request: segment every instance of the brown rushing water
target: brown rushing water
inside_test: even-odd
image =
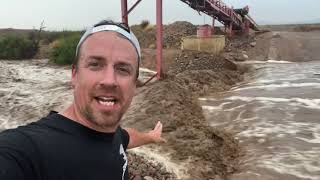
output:
[[[71,75],[70,70],[63,68],[48,67],[47,60],[5,61],[1,60],[0,63],[0,115],[0,130],[12,128],[30,122],[38,120],[40,117],[44,116],[51,110],[60,110],[66,106],[72,99],[69,83]]]
[[[206,117],[210,122],[212,126],[229,130],[235,133],[242,145],[246,147],[247,153],[243,160],[240,172],[234,175],[231,179],[244,180],[252,179],[267,180],[273,180],[277,179],[286,180],[293,180],[297,179],[310,180],[320,180],[320,71],[320,61],[297,63],[292,63],[281,61],[270,61],[268,62],[252,62],[258,70],[255,76],[254,80],[234,88],[217,96],[211,96],[200,98],[201,103]]]

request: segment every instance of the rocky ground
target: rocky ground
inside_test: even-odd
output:
[[[150,158],[139,155],[135,153],[128,153],[129,167],[130,167],[129,171],[130,177],[131,180],[158,180],[156,179],[163,180],[172,180],[177,179],[177,176],[173,173],[168,171],[163,165],[158,162],[150,160]]]

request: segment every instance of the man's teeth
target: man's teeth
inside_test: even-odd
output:
[[[114,105],[114,101],[103,101],[99,100],[99,103],[103,105],[109,106],[113,106]]]
[[[98,97],[98,102],[103,105],[109,106],[113,106],[115,103],[115,99],[111,98],[101,97],[99,99]]]

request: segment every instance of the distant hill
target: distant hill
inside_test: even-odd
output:
[[[301,23],[299,24],[286,24],[268,25],[261,25],[260,28],[265,30],[278,31],[286,31],[303,32],[316,31],[320,31],[320,23],[308,23],[310,24],[305,23]]]
[[[32,32],[33,31],[35,30],[29,29],[16,29],[10,28],[6,28],[4,29],[0,29],[0,37],[3,36],[9,36],[7,35],[16,36],[25,36]]]
[[[318,19],[309,20],[304,22],[304,24],[320,24],[320,18],[316,18]]]
[[[288,22],[290,21],[284,22],[275,22],[264,20],[260,20],[256,22],[260,25],[287,25],[291,24],[289,25],[298,24],[320,24],[320,18],[318,18],[316,19],[309,20],[303,21],[296,21]]]

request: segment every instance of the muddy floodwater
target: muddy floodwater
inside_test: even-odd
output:
[[[211,125],[220,128],[226,129],[234,133],[246,150],[246,154],[242,162],[240,172],[234,175],[231,179],[244,180],[258,179],[261,180],[293,180],[297,179],[304,180],[320,180],[320,61],[297,63],[293,63],[282,61],[269,61],[267,62],[251,62],[258,71],[253,76],[251,80],[235,87],[229,91],[216,95],[199,98],[206,117],[210,121]]]
[[[48,67],[47,60],[36,60],[14,61],[7,61],[1,60],[0,63],[0,124],[0,130],[12,128],[34,121],[39,120],[39,118],[44,116],[51,110],[55,110],[60,111],[72,100],[71,89],[69,84],[71,76],[70,70],[59,67]]]

